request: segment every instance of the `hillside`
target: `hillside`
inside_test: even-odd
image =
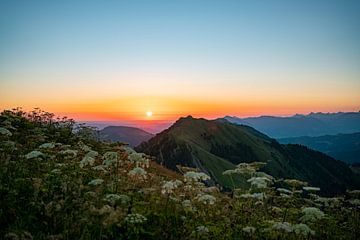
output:
[[[152,155],[157,157],[158,162],[173,170],[177,170],[176,165],[179,164],[192,167],[196,167],[209,174],[219,184],[226,187],[231,187],[231,178],[222,174],[225,170],[232,169],[238,164],[244,162],[251,162],[258,161],[267,163],[264,171],[278,178],[294,178],[306,181],[313,185],[320,187],[325,194],[330,194],[344,192],[346,188],[353,188],[359,186],[359,177],[353,174],[351,170],[343,163],[323,154],[308,149],[300,146],[292,145],[281,145],[274,140],[248,126],[241,126],[222,121],[199,119],[195,119],[190,116],[185,118],[181,118],[172,126],[168,129],[158,134],[153,138],[137,147],[136,150]],[[236,179],[240,184],[244,182],[240,179]]]
[[[232,193],[220,192],[218,188],[205,186],[211,179],[205,174],[194,169],[180,167],[181,174],[167,169],[153,161],[151,157],[138,152],[120,143],[100,142],[84,131],[74,131],[77,127],[72,120],[64,119],[57,120],[49,113],[38,111],[28,113],[20,111],[4,111],[0,116],[0,239],[16,240],[47,239],[58,240],[67,239],[182,239],[355,239],[360,233],[358,224],[359,216],[356,212],[359,208],[359,191],[348,192],[344,195],[336,198],[326,198],[316,195],[317,189],[295,179],[277,179],[258,171],[259,163],[245,164],[238,167],[229,175],[238,174],[251,183],[250,187],[238,187]],[[215,125],[211,124],[213,135],[217,130]],[[249,142],[258,138],[247,135]],[[247,173],[240,173],[246,169]]]
[[[311,113],[307,115],[296,114],[296,115],[289,117],[281,117],[267,116],[242,118],[226,116],[225,119],[233,123],[247,125],[252,127],[274,138],[282,138],[306,136],[311,136],[332,135],[342,133],[351,133],[360,132],[360,112],[340,112],[338,113]]]
[[[305,137],[286,138],[282,138],[277,140],[281,143],[287,144],[289,143],[296,144],[300,144],[308,147],[315,150],[320,151],[334,158],[345,162],[349,164],[356,163],[360,163],[360,133],[355,133],[351,134],[346,134],[328,135],[316,137],[310,137],[304,136]]]
[[[122,142],[127,143],[132,147],[136,146],[143,142],[148,140],[154,136],[154,135],[143,130],[138,128],[133,127],[121,126],[109,126],[99,131],[99,135],[100,139],[104,140],[108,140],[112,142]]]

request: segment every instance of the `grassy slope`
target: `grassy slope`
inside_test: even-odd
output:
[[[184,164],[190,166],[195,166],[210,173],[215,180],[222,185],[227,187],[231,186],[231,182],[229,178],[222,175],[223,170],[233,169],[235,164],[242,162],[255,161],[268,162],[265,171],[279,178],[297,178],[311,183],[323,188],[325,193],[334,193],[344,191],[345,186],[350,187],[359,186],[358,177],[351,173],[346,165],[326,156],[320,155],[313,151],[298,146],[288,147],[279,144],[275,141],[247,126],[241,126],[224,122],[210,121],[203,119],[194,119],[189,117],[178,120],[171,128],[160,134],[141,146],[137,149],[158,157],[160,148],[162,152],[162,160],[165,165],[171,168],[178,163]],[[246,154],[238,144],[245,146]],[[237,184],[243,184],[241,179],[237,179]],[[168,139],[171,139],[172,144],[166,144]],[[180,155],[178,150],[180,147],[182,150]],[[213,146],[217,146],[215,152]],[[323,157],[318,161],[319,156]]]

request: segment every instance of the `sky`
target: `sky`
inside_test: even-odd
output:
[[[286,0],[212,1],[188,0],[176,1],[110,1],[36,1],[0,0],[0,109],[22,107],[27,110],[37,107],[47,111],[85,121],[150,120],[173,120],[184,115],[212,118],[228,115],[245,116],[268,115],[291,115],[297,113],[351,111],[360,111],[360,1],[304,0],[300,1]],[[148,116],[150,110],[153,114]]]

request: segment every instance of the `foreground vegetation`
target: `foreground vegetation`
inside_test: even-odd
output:
[[[344,196],[329,198],[317,196],[318,188],[309,186],[304,182],[293,179],[278,180],[258,170],[264,165],[260,163],[243,163],[223,173],[231,179],[240,176],[247,179],[249,188],[239,188],[234,184],[234,191],[221,193],[217,187],[205,185],[209,182],[209,176],[194,169],[178,166],[182,175],[168,170],[155,163],[149,156],[136,152],[122,143],[111,144],[94,139],[86,127],[78,126],[72,120],[57,119],[51,114],[37,110],[29,113],[17,110],[4,111],[0,117],[0,238],[9,239],[280,239],[358,239],[360,235],[360,190],[350,191]]]

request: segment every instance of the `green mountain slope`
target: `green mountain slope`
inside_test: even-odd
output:
[[[332,157],[336,159],[341,160],[347,163],[360,163],[360,132],[356,133],[331,135],[327,135],[316,137],[310,137],[306,136],[302,137],[286,138],[278,139],[279,142],[284,143],[300,144],[319,151],[323,152]]]
[[[143,143],[136,148],[137,151],[141,151],[157,157],[157,161],[162,164],[171,169],[177,170],[176,165],[183,165],[192,167],[196,167],[211,175],[216,182],[225,187],[232,187],[230,179],[226,176],[222,175],[223,171],[234,168],[236,164],[243,162],[252,162],[256,161],[267,162],[266,167],[262,170],[278,178],[295,178],[307,181],[311,184],[320,187],[324,193],[330,194],[342,192],[347,188],[352,188],[359,185],[359,180],[346,165],[325,155],[300,146],[292,145],[281,145],[272,139],[250,127],[232,124],[225,121],[213,121],[202,119],[195,119],[190,116],[185,118],[181,118],[172,126],[168,129],[158,134],[147,142]],[[241,179],[236,179],[237,182],[241,182]]]

